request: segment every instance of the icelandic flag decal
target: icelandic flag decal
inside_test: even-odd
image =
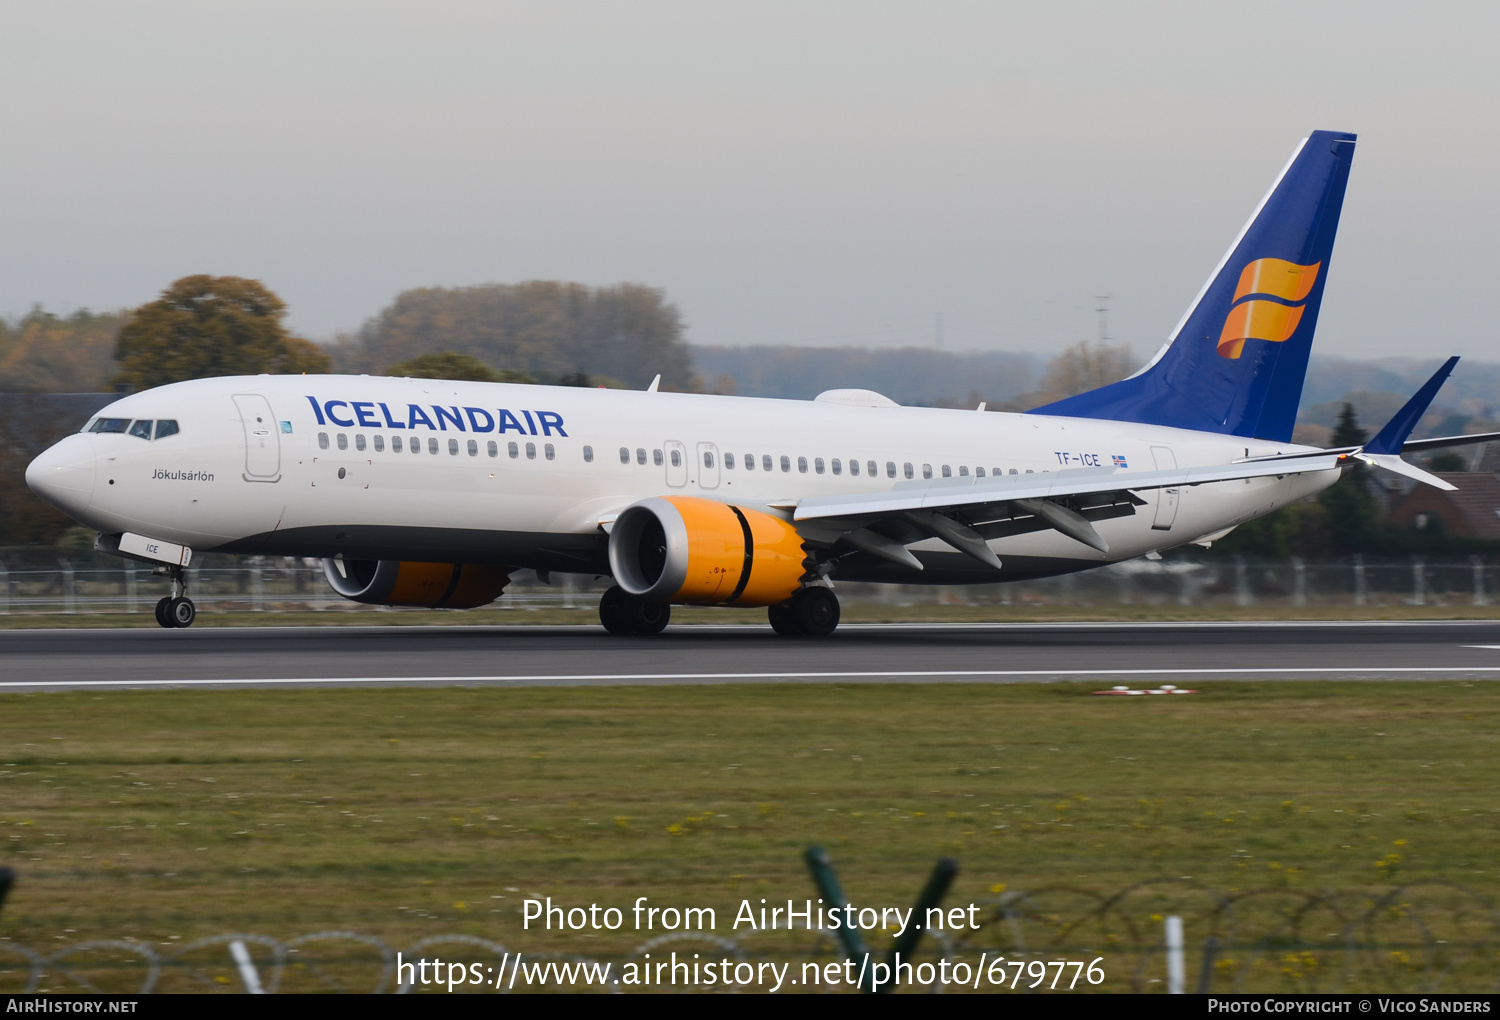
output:
[[[1125,456],[1117,454],[1112,456],[1113,466],[1117,468],[1129,468]]]

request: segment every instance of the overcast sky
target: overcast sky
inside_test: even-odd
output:
[[[288,301],[290,326],[315,340],[356,328],[405,288],[546,279],[643,283],[664,289],[699,344],[931,345],[940,312],[946,347],[1051,351],[1097,335],[1094,295],[1110,294],[1109,332],[1145,357],[1161,343],[1299,139],[1316,127],[1361,134],[1315,349],[1336,354],[1500,357],[1494,326],[1500,177],[1500,5],[1411,3],[783,3],[213,2],[9,2],[0,7],[0,313],[137,306],[190,272],[257,277]]]

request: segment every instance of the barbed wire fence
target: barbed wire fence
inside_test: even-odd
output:
[[[1500,914],[1488,898],[1446,881],[1414,883],[1383,891],[1313,891],[1286,886],[1222,892],[1181,880],[1142,881],[1107,895],[1063,886],[1027,891],[1005,891],[981,901],[979,932],[926,931],[916,959],[977,967],[1003,959],[1002,984],[984,983],[984,990],[1017,993],[1061,990],[1051,963],[1098,960],[1105,977],[1098,985],[1076,982],[1073,991],[1166,992],[1176,950],[1179,980],[1188,992],[1358,993],[1500,992]],[[0,992],[302,992],[403,993],[448,990],[441,980],[424,985],[404,963],[434,959],[461,960],[492,973],[515,953],[541,967],[513,990],[629,992],[619,980],[623,965],[672,952],[740,963],[775,960],[799,976],[810,962],[818,973],[841,956],[832,930],[782,927],[726,936],[704,931],[663,935],[616,954],[562,954],[460,933],[432,935],[398,949],[375,935],[345,930],[319,931],[283,941],[254,933],[225,933],[162,949],[140,940],[103,939],[42,951],[0,938]],[[569,982],[549,962],[586,966],[610,964],[612,981]],[[935,979],[902,990],[964,992]],[[812,989],[799,981],[798,990],[851,991],[847,983],[817,981]],[[454,991],[507,991],[489,984],[460,984]],[[1178,948],[1168,937],[1174,917],[1186,935]],[[672,991],[707,990],[678,984]]]
[[[849,603],[1084,607],[1115,605],[1218,607],[1283,606],[1488,606],[1500,593],[1500,564],[1480,557],[1447,558],[1354,556],[1343,560],[1229,560],[1139,559],[1075,574],[1011,583],[942,587],[839,583],[840,597]],[[103,614],[147,613],[167,588],[147,565],[78,549],[0,548],[0,615]],[[211,612],[342,612],[372,614],[409,611],[349,602],[330,590],[318,560],[271,557],[235,557],[210,554],[197,558],[186,572],[189,590],[201,609]],[[517,570],[504,596],[490,607],[469,614],[477,619],[491,613],[551,609],[592,609],[610,580],[586,575],[555,573],[544,578],[529,570]]]

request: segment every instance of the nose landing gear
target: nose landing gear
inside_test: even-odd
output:
[[[171,586],[171,593],[157,602],[155,610],[156,623],[165,628],[188,628],[194,623],[196,616],[196,609],[193,602],[186,596],[186,587],[181,566],[168,566],[157,571],[169,575]]]

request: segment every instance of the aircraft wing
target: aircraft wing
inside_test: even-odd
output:
[[[868,518],[919,510],[954,511],[1022,500],[1065,500],[1154,489],[1333,469],[1347,462],[1350,454],[1333,451],[1312,452],[1247,460],[1232,464],[1144,471],[1088,468],[994,478],[960,478],[900,483],[888,492],[807,498],[795,503],[794,519],[798,521],[832,518]]]

